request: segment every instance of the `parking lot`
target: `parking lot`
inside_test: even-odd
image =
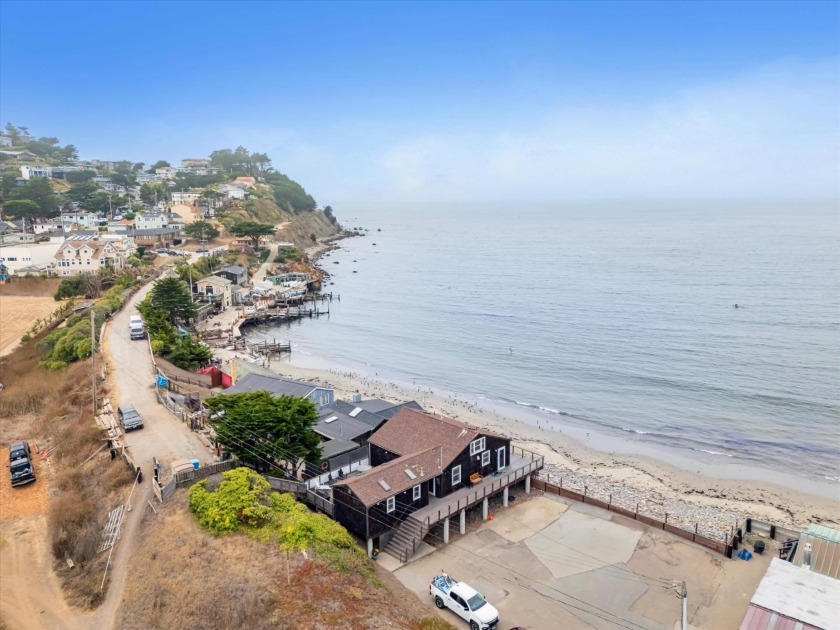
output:
[[[457,627],[467,626],[450,611],[437,611],[429,594],[429,581],[442,570],[477,589],[500,611],[500,630],[519,626],[533,630],[569,628],[625,628],[671,629],[679,626],[681,608],[678,583],[687,581],[689,628],[738,628],[753,592],[769,562],[769,557],[756,556],[749,562],[728,559],[692,543],[609,512],[551,496],[536,495],[495,512],[493,520],[469,527],[465,536],[453,535],[448,546],[433,535],[426,539],[438,549],[418,554],[415,561],[398,567],[390,558],[381,564],[393,569],[394,575],[442,617]]]

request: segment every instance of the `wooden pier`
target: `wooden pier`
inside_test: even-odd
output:
[[[279,355],[285,353],[291,353],[291,346],[290,342],[277,342],[276,337],[270,342],[267,340],[260,343],[248,344],[249,350],[254,353],[261,354],[265,356],[271,356],[275,354]]]

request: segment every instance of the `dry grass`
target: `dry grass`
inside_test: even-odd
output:
[[[49,319],[51,314],[61,307],[64,302],[57,302],[51,297],[11,296],[1,295],[0,300],[0,356],[10,353],[19,345],[23,336],[31,330],[37,319]]]
[[[215,628],[284,629],[368,629],[399,628],[415,630],[452,630],[452,625],[433,625],[422,603],[387,572],[377,571],[384,586],[376,586],[361,576],[336,572],[320,561],[296,556],[292,558],[291,585],[286,584],[286,557],[275,544],[260,542],[243,535],[215,537],[200,529],[187,508],[187,492],[180,489],[156,516],[147,511],[133,558],[133,569],[128,577],[117,627],[131,629],[211,627]]]
[[[9,296],[48,297],[52,298],[59,286],[62,280],[59,278],[14,278],[8,282],[0,285],[0,299]]]
[[[54,491],[48,507],[49,544],[56,562],[55,569],[67,598],[73,605],[94,608],[100,601],[103,555],[95,553],[101,540],[107,513],[124,500],[126,486],[134,477],[122,460],[111,460],[107,449],[88,459],[102,446],[101,435],[92,417],[90,367],[89,361],[77,362],[58,372],[43,370],[37,366],[44,353],[36,341],[19,348],[11,355],[0,359],[0,380],[5,386],[0,392],[0,435],[3,447],[15,439],[25,439],[42,449],[53,448],[48,466],[36,455],[37,482],[15,490],[27,490],[13,495],[8,511],[20,511],[25,493],[40,492],[46,496],[48,481]],[[77,566],[71,571],[64,561],[69,556]]]

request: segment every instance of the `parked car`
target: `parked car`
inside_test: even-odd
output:
[[[200,248],[195,251],[198,253],[208,253],[209,251],[208,249],[204,248]]]
[[[433,578],[429,587],[430,594],[434,599],[435,604],[439,609],[448,608],[469,623],[471,630],[496,630],[499,623],[499,615],[498,610],[486,601],[484,597],[468,584],[456,581],[445,573]]]
[[[132,405],[120,405],[118,408],[118,421],[124,432],[137,429],[142,429],[144,425],[142,418],[140,415]]]
[[[28,443],[24,441],[19,441],[11,444],[9,452],[9,460],[11,483],[12,487],[23,485],[35,481],[36,479],[33,465],[31,461],[31,455]]]
[[[161,255],[163,255],[168,254],[168,250],[164,249],[158,249],[154,250],[156,254]]]

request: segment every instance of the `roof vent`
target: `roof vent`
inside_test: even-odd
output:
[[[352,397],[352,402],[354,403],[358,403],[362,401],[362,397],[360,393],[354,393]]]
[[[383,490],[387,491],[391,491],[391,487],[386,481],[382,480],[378,480],[379,485],[381,486]]]
[[[406,468],[404,472],[409,478],[413,480],[416,479],[416,476],[413,471],[407,468]]]
[[[359,407],[355,407],[348,415],[351,417],[355,418],[362,410],[363,409]]]
[[[338,416],[332,416],[328,418],[323,421],[328,424],[337,420],[338,420]]]

